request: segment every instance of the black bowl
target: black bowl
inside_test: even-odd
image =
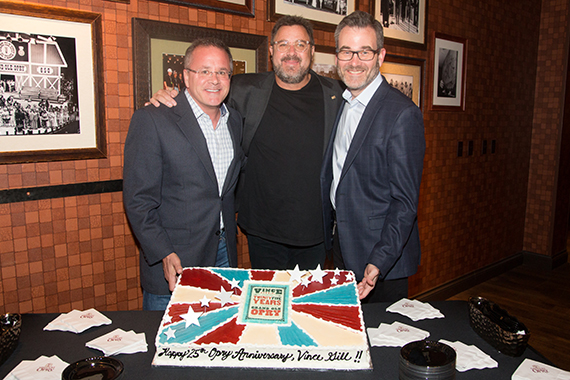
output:
[[[1,333],[0,338],[0,365],[2,365],[8,358],[12,354],[18,343],[21,330],[21,318],[19,314],[15,313],[8,313],[0,316],[0,329]]]

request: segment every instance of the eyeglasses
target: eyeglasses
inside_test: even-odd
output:
[[[353,57],[356,53],[358,57],[361,61],[369,61],[373,59],[375,55],[379,53],[380,49],[375,50],[369,49],[366,49],[357,51],[345,50],[341,50],[336,52],[337,59],[341,61],[350,61]]]
[[[230,79],[232,73],[228,71],[224,70],[216,71],[212,71],[205,69],[196,71],[189,68],[184,69],[195,73],[202,78],[210,78],[215,74],[220,77],[224,79]]]
[[[278,51],[284,53],[289,51],[292,44],[296,52],[301,53],[305,52],[311,44],[310,41],[299,40],[293,41],[295,42],[290,42],[286,40],[280,40],[282,41],[277,41],[273,43],[277,48]]]

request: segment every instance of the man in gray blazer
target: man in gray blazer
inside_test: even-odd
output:
[[[329,141],[333,124],[342,101],[342,89],[339,82],[330,78],[320,76],[310,69],[315,48],[312,27],[309,21],[297,16],[283,16],[276,23],[272,31],[269,49],[273,65],[273,72],[237,75],[233,78],[227,104],[237,109],[244,117],[244,126],[242,146],[247,157],[247,165],[240,178],[237,195],[239,205],[238,222],[247,235],[252,269],[293,269],[297,264],[302,269],[314,269],[319,265],[324,266],[326,253],[324,242],[319,176],[325,149]],[[168,105],[175,104],[166,91],[160,91],[150,100],[157,106],[159,101]]]
[[[395,301],[407,296],[407,277],[416,273],[420,260],[420,245],[417,221],[417,210],[425,147],[423,117],[419,108],[405,96],[390,86],[379,72],[386,53],[383,47],[383,32],[381,24],[366,12],[356,11],[342,20],[335,32],[337,52],[337,70],[347,89],[343,95],[346,102],[340,112],[333,133],[334,139],[328,145],[321,174],[322,194],[327,247],[332,245],[336,266],[353,270],[357,277],[360,297],[370,302]]]
[[[240,145],[242,129],[241,115],[222,103],[229,91],[232,62],[231,54],[224,42],[214,39],[196,40],[188,49],[184,61],[184,81],[186,88],[176,97],[176,107],[146,107],[134,112],[125,145],[124,180],[123,192],[125,208],[133,231],[140,245],[140,269],[143,292],[143,309],[164,310],[170,298],[170,294],[183,267],[196,266],[237,266],[237,255],[234,192],[244,158]]]

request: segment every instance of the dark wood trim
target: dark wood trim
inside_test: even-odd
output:
[[[521,265],[529,266],[537,270],[550,270],[554,269],[568,261],[568,252],[564,250],[553,257],[526,251],[523,251],[497,262],[448,282],[430,290],[413,296],[413,298],[426,302],[433,301],[445,300],[453,296],[512,269]]]
[[[413,298],[426,302],[433,301],[445,300],[472,287],[499,275],[508,271],[518,266],[523,264],[524,260],[523,253],[521,252],[500,261],[460,277],[428,291],[415,295]]]
[[[123,180],[106,181],[82,183],[63,185],[27,188],[4,190],[0,190],[0,204],[58,198],[83,195],[87,195],[122,191]]]
[[[554,269],[563,264],[567,262],[568,258],[568,252],[564,249],[563,251],[553,256],[544,255],[531,252],[524,252],[524,265],[533,267],[538,270],[550,270]]]

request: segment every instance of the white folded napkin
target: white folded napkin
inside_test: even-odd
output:
[[[408,343],[414,341],[422,340],[429,337],[430,333],[426,331],[399,322],[395,322],[391,324],[380,324],[378,328],[367,328],[368,335],[371,346],[403,346]]]
[[[414,321],[425,319],[444,318],[444,315],[437,309],[432,306],[428,303],[424,303],[420,301],[403,298],[390,306],[385,310],[387,311],[401,314],[408,317]]]
[[[475,345],[467,345],[459,341],[452,342],[441,339],[440,342],[453,348],[456,352],[457,357],[456,360],[456,369],[461,372],[464,372],[471,369],[475,369],[494,368],[498,367],[498,363]]]
[[[68,364],[60,359],[60,358],[55,355],[51,357],[41,356],[35,360],[22,360],[3,380],[58,380],[62,378],[62,373]]]
[[[68,313],[61,314],[47,325],[44,328],[45,331],[51,331],[55,330],[68,331],[76,333],[80,333],[92,327],[111,324],[113,322],[100,312],[92,308],[84,311],[74,310]]]
[[[527,358],[521,364],[513,374],[511,378],[513,380],[570,380],[570,372],[559,369],[555,367],[538,362]]]
[[[119,328],[118,329],[85,343],[87,347],[102,351],[107,356],[122,354],[130,354],[140,352],[147,352],[148,347],[146,339],[145,333],[140,333],[138,334],[131,330],[127,332]]]

